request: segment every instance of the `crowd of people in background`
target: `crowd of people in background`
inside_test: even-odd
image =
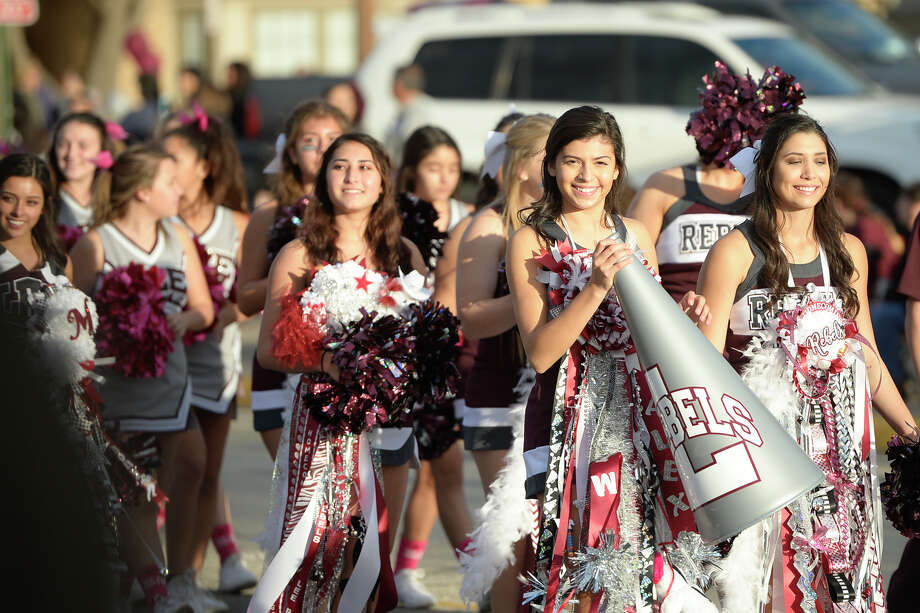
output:
[[[250,611],[387,609],[395,604],[422,609],[436,604],[418,569],[438,517],[465,573],[464,599],[500,613],[520,610],[523,601],[575,596],[577,611],[644,611],[655,602],[668,612],[718,610],[702,595],[705,584],[673,550],[640,540],[654,527],[655,501],[641,490],[655,479],[629,483],[648,451],[603,418],[606,409],[641,415],[638,359],[612,288],[614,277],[636,254],[740,374],[751,355],[741,355],[753,331],[737,328],[739,298],[758,291],[782,295],[788,286],[835,289],[841,317],[858,322],[877,408],[900,436],[916,438],[915,424],[904,402],[920,396],[911,357],[920,358],[920,312],[917,274],[920,185],[903,187],[896,202],[873,203],[859,175],[837,171],[832,145],[817,122],[791,107],[737,137],[708,132],[726,148],[714,152],[695,131],[700,158],[689,165],[658,171],[635,193],[627,182],[627,154],[616,118],[596,107],[577,107],[557,117],[511,111],[482,136],[485,162],[478,177],[467,176],[455,138],[427,117],[424,73],[415,64],[398,69],[392,85],[400,110],[381,141],[359,131],[365,103],[352,83],[342,82],[291,109],[261,185],[247,185],[237,143],[265,136],[248,66],[234,62],[219,90],[194,66],[182,69],[174,108],[164,107],[155,77],[140,77],[141,105],[115,122],[97,115],[98,105],[77,74],[66,74],[55,94],[36,68],[23,71],[15,101],[21,148],[0,158],[0,289],[5,334],[32,326],[44,288],[75,287],[97,302],[101,330],[111,298],[110,273],[156,266],[168,343],[159,371],[138,376],[102,360],[70,385],[89,418],[101,420],[113,445],[136,466],[137,477],[115,482],[110,530],[117,542],[118,580],[109,585],[112,609],[125,604],[136,582],[154,613],[221,611],[228,606],[197,580],[211,546],[220,560],[219,592],[257,588]],[[321,417],[357,376],[333,344],[291,358],[279,354],[281,326],[306,322],[317,305],[343,330],[361,317],[352,304],[363,290],[367,309],[403,314],[433,301],[455,317],[457,387],[446,397],[420,399],[405,419],[361,432]],[[633,558],[615,558],[637,583],[602,593],[560,571],[559,559],[605,545],[574,500],[567,480],[587,479],[567,436],[589,418],[598,431],[608,427],[625,457],[620,486],[625,506],[615,529]],[[253,423],[275,467],[265,534],[266,569],[247,568],[241,559],[221,470],[242,381],[249,380]],[[877,560],[867,555],[832,573],[858,592],[860,613],[885,610]],[[907,592],[920,573],[918,540],[912,539],[891,588],[889,611],[911,611]],[[751,562],[726,555],[716,583],[724,604],[760,611],[764,594],[740,594],[730,567]],[[882,520],[871,512],[878,485],[867,467],[848,487],[869,532]],[[461,487],[464,452],[472,454],[488,503],[481,513],[469,508]],[[808,564],[791,570],[830,594],[821,569],[827,549],[808,528]],[[239,323],[262,314],[257,354],[243,365]],[[614,390],[590,408],[584,399],[598,367],[608,368]],[[687,251],[681,226],[693,222],[726,228]],[[763,137],[756,169],[744,174],[728,160]],[[772,537],[792,568],[794,530]],[[552,268],[574,254],[586,265],[575,275]],[[146,475],[154,476],[163,497],[141,489]],[[10,370],[25,377],[41,377],[26,364]],[[785,611],[814,611],[786,597]],[[770,598],[782,601],[779,579]]]

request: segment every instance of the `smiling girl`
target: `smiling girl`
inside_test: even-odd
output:
[[[656,265],[654,248],[642,223],[619,216],[620,194],[626,182],[625,150],[620,129],[613,116],[596,107],[575,107],[556,120],[547,138],[542,169],[544,196],[522,214],[526,222],[510,239],[507,273],[515,319],[530,364],[538,374],[525,410],[524,459],[527,471],[525,486],[528,497],[542,499],[542,523],[532,575],[545,585],[545,610],[555,610],[577,597],[576,611],[620,611],[651,607],[657,598],[667,611],[713,611],[712,605],[663,565],[661,574],[651,572],[655,547],[651,477],[636,470],[644,457],[631,438],[633,425],[643,424],[643,411],[637,400],[642,373],[627,325],[612,288],[615,275],[640,253],[651,271]],[[570,556],[612,547],[612,563],[602,580],[579,580]],[[587,487],[588,477],[597,471],[614,478],[617,502]],[[689,291],[680,303],[698,319],[709,316],[700,300]],[[656,597],[652,590],[652,580],[661,587]]]
[[[351,128],[346,116],[335,107],[320,101],[307,101],[293,110],[287,120],[276,158],[265,171],[274,173],[274,198],[255,209],[243,237],[238,288],[238,302],[241,313],[252,316],[264,307],[270,266],[282,247],[296,237],[301,227],[307,197],[313,194],[324,153],[333,141]],[[283,424],[282,412],[290,407],[294,386],[283,374],[265,369],[254,356],[252,367],[252,385],[251,400],[254,429],[259,432],[271,457],[275,458]]]
[[[66,284],[72,276],[71,262],[58,243],[54,229],[51,180],[47,165],[37,156],[30,154],[11,154],[0,160],[0,307],[4,321],[23,325],[31,313],[29,304],[32,295],[38,296],[47,285]]]
[[[756,163],[752,217],[716,243],[703,266],[698,286],[711,310],[711,321],[700,326],[716,348],[723,351],[751,388],[827,476],[825,484],[779,511],[777,524],[769,520],[742,533],[733,543],[719,580],[723,612],[759,611],[772,599],[770,611],[878,611],[884,608],[880,569],[881,517],[876,511],[879,493],[874,463],[873,405],[897,433],[911,438],[916,425],[877,353],[867,300],[867,255],[861,241],[844,232],[834,205],[834,183],[838,165],[835,153],[822,127],[811,117],[795,115],[776,118],[765,133]],[[772,549],[778,549],[775,575]]]
[[[282,249],[271,268],[257,352],[260,363],[274,370],[301,373],[301,390],[280,446],[276,463],[276,482],[267,529],[270,541],[266,543],[269,557],[279,548],[299,550],[296,563],[290,563],[290,556],[278,554],[268,568],[249,608],[254,611],[311,608],[321,602],[337,610],[339,596],[349,592],[349,583],[338,578],[350,574],[357,531],[362,525],[354,486],[349,485],[343,499],[329,500],[325,491],[316,490],[314,478],[289,480],[277,475],[322,475],[324,470],[346,471],[354,441],[364,439],[315,422],[312,413],[323,408],[315,405],[319,398],[302,386],[336,384],[341,375],[330,351],[323,352],[316,365],[291,367],[275,356],[273,331],[282,313],[282,300],[292,295],[298,296],[310,286],[330,309],[348,308],[334,287],[312,288],[313,275],[337,264],[357,264],[367,269],[355,281],[368,292],[367,274],[370,270],[393,278],[412,270],[426,272],[421,256],[413,244],[400,236],[399,216],[392,194],[389,159],[379,143],[365,134],[346,134],[335,140],[326,152],[317,180],[314,204],[307,210],[306,231]],[[365,516],[367,535],[362,552],[375,557],[388,556],[395,530],[391,529],[386,542],[387,526],[398,526],[408,478],[408,463],[415,450],[411,427],[385,428],[370,432],[368,437],[380,457],[388,522]],[[320,575],[314,574],[303,554],[306,543],[288,541],[307,537],[297,529],[304,505],[314,500],[336,517],[328,529],[328,559],[335,560],[345,552],[342,563],[335,563]],[[376,577],[363,577],[355,591],[370,594]],[[374,489],[373,480],[360,482],[361,500]],[[385,575],[379,569],[383,591]],[[340,537],[338,548],[330,544]],[[380,550],[368,543],[378,541]]]
[[[57,188],[57,224],[69,227],[78,227],[85,231],[93,222],[94,205],[108,199],[108,183],[97,179],[110,165],[115,154],[114,145],[107,133],[105,121],[91,113],[81,112],[65,116],[58,123],[47,155],[55,184]]]

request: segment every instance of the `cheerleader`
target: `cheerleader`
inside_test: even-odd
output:
[[[239,156],[232,138],[223,124],[212,117],[202,115],[167,133],[163,140],[165,149],[176,159],[177,180],[182,191],[177,220],[193,236],[204,251],[204,262],[210,274],[212,301],[217,297],[215,321],[211,329],[185,338],[189,374],[192,385],[192,409],[200,426],[200,439],[187,438],[190,445],[181,452],[186,461],[200,461],[203,454],[205,469],[197,507],[195,530],[189,538],[194,539],[193,565],[199,572],[203,564],[209,535],[220,557],[219,592],[234,592],[256,584],[258,578],[243,565],[234,539],[227,498],[220,479],[220,472],[231,421],[236,415],[237,394],[241,369],[241,341],[238,323],[245,318],[235,304],[235,287],[241,240],[247,224],[246,196]]]
[[[0,221],[0,283],[4,316],[19,319],[23,324],[29,315],[30,295],[40,293],[48,285],[67,284],[73,275],[71,260],[60,247],[54,226],[52,199],[52,182],[48,168],[40,158],[31,154],[11,154],[0,160],[0,203],[3,209]]]
[[[815,120],[802,114],[776,117],[764,135],[753,173],[755,184],[751,218],[716,243],[704,264],[698,284],[711,310],[711,322],[700,325],[705,334],[742,375],[748,385],[827,476],[825,484],[786,506],[771,520],[742,532],[734,541],[718,579],[723,611],[880,612],[885,610],[880,569],[882,537],[871,408],[875,407],[897,433],[913,439],[916,425],[877,353],[867,300],[867,255],[859,240],[844,232],[833,202],[837,157],[823,129]]]
[[[124,439],[142,440],[147,433],[154,434],[161,459],[159,481],[170,500],[168,506],[167,549],[170,572],[169,584],[161,573],[163,556],[156,524],[157,504],[145,501],[127,510],[130,520],[122,530],[130,568],[156,611],[201,610],[201,596],[195,584],[191,543],[187,536],[192,534],[204,466],[191,463],[177,464],[177,453],[187,438],[201,437],[190,410],[191,389],[182,338],[186,332],[203,330],[211,324],[215,315],[195,245],[185,229],[166,219],[176,216],[181,190],[177,182],[176,161],[157,145],[134,146],[118,157],[112,169],[110,199],[96,211],[95,226],[82,237],[72,251],[75,286],[93,296],[100,288],[100,274],[135,263],[165,271],[162,284],[163,308],[175,338],[162,375],[148,378],[126,377],[111,368],[98,369],[104,380],[99,389],[104,408],[102,413]],[[137,454],[149,454],[151,449],[140,449]],[[145,560],[141,565],[132,561]]]
[[[403,221],[403,236],[413,241],[426,258],[435,284],[434,299],[456,314],[456,286],[455,279],[457,247],[473,207],[454,198],[461,179],[461,155],[453,138],[440,127],[425,126],[413,131],[403,148],[403,160],[397,176],[399,195],[397,199]],[[422,585],[418,568],[436,518],[439,514],[452,549],[462,551],[465,547],[472,523],[462,489],[462,451],[459,440],[460,430],[454,406],[463,395],[462,389],[456,398],[437,407],[426,407],[424,416],[415,423],[421,459],[417,477],[407,505],[404,525],[395,568],[396,586],[401,606],[419,608],[431,606],[436,600]]]
[[[116,153],[114,143],[108,132],[107,125],[102,119],[90,112],[68,114],[59,121],[54,131],[47,157],[57,191],[55,199],[57,210],[56,222],[61,228],[62,237],[72,246],[78,236],[92,225],[94,207],[108,199],[108,181],[99,181],[99,176],[110,168]]]
[[[546,140],[555,119],[547,114],[520,117],[511,127],[504,144],[504,160],[501,167],[502,184],[501,199],[484,209],[475,216],[459,247],[458,290],[457,295],[465,337],[478,341],[474,362],[466,386],[463,435],[465,449],[472,452],[486,496],[514,442],[513,430],[517,419],[523,420],[523,408],[533,373],[527,366],[516,327],[505,274],[505,255],[508,238],[521,224],[518,213],[543,197],[542,168]],[[514,546],[515,562],[490,589],[492,609],[498,613],[517,610],[520,585],[518,581],[523,554],[523,546]],[[475,548],[477,557],[495,543],[489,542]],[[508,527],[512,520],[507,508],[499,510]],[[516,540],[512,534],[502,534],[510,544]],[[532,526],[525,525],[525,535]]]
[[[655,254],[648,234],[640,222],[622,217],[616,212],[621,191],[626,182],[625,152],[620,131],[614,118],[597,107],[579,107],[568,111],[556,121],[548,137],[542,171],[545,195],[525,213],[526,224],[510,238],[507,270],[512,306],[527,358],[538,375],[525,411],[524,442],[527,496],[542,498],[542,523],[530,577],[536,581],[526,600],[545,599],[544,610],[553,611],[577,597],[576,611],[650,611],[656,599],[666,611],[715,611],[709,602],[655,557],[653,479],[632,436],[634,424],[644,424],[643,408],[636,403],[641,372],[623,315],[611,291],[615,274],[632,260],[636,251],[644,255],[648,269],[655,270]],[[587,488],[588,476],[598,470],[615,480],[616,499],[606,495],[608,488]],[[689,292],[681,306],[701,317],[708,315],[701,301]],[[597,564],[603,557],[608,563],[599,580]]]
[[[414,444],[411,428],[385,428],[368,436],[379,455],[388,522],[372,517],[349,520],[356,512],[356,494],[373,497],[373,470],[369,476],[348,477],[360,483],[361,492],[356,492],[352,480],[320,477],[330,471],[371,470],[360,458],[354,463],[354,434],[343,434],[313,416],[324,409],[316,404],[322,396],[309,391],[340,380],[341,372],[330,351],[323,351],[315,365],[290,367],[276,355],[279,338],[272,333],[281,316],[283,299],[311,289],[330,314],[358,307],[343,302],[333,289],[311,286],[313,276],[339,263],[357,266],[364,272],[351,275],[359,285],[350,293],[379,291],[379,275],[399,278],[407,271],[426,271],[421,255],[411,242],[400,237],[399,213],[392,197],[389,160],[380,143],[363,134],[347,134],[337,139],[326,152],[316,180],[315,201],[307,211],[307,232],[283,248],[272,265],[258,345],[258,360],[269,369],[304,373],[299,396],[281,442],[276,463],[276,482],[267,529],[270,539],[268,557],[278,549],[257,590],[249,611],[281,611],[319,606],[339,610],[338,599],[349,594],[350,611],[363,607],[379,573],[381,592],[388,590],[388,553],[395,530],[390,530],[387,541],[387,525],[397,527],[408,478],[408,467]],[[362,564],[360,557],[351,554],[359,524],[367,528],[360,554],[376,558],[374,577],[361,576],[353,589],[348,581],[339,582],[339,576],[349,577],[351,561],[357,557],[356,567]],[[288,542],[322,530],[328,541],[317,536],[311,541],[329,549],[304,558],[304,542]],[[329,521],[301,533],[301,517],[329,517]],[[328,499],[325,488],[343,481],[347,489]],[[326,571],[315,574],[313,564],[322,560]],[[321,505],[313,515],[309,511],[315,504]],[[363,433],[357,438],[363,450]],[[356,602],[351,594],[363,594]],[[300,473],[304,478],[287,478]]]
[[[276,155],[265,171],[276,175],[274,189],[275,199],[255,209],[243,238],[238,287],[238,303],[240,311],[248,316],[258,313],[264,306],[269,268],[281,248],[296,237],[304,215],[305,197],[313,193],[324,152],[337,137],[351,129],[345,114],[336,108],[320,101],[308,101],[295,108],[287,120],[284,131],[276,144]],[[275,458],[283,423],[282,412],[290,406],[295,385],[282,373],[265,370],[254,356],[252,367],[252,384],[251,399],[254,429],[260,433],[271,458]]]
[[[732,75],[721,62],[715,62],[716,73],[703,77],[699,96],[700,108],[692,112],[685,130],[694,138],[699,157],[697,163],[662,170],[652,175],[632,200],[627,214],[643,223],[655,245],[662,285],[677,302],[688,291],[694,290],[702,263],[713,243],[749,217],[750,195],[741,196],[746,179],[728,162],[732,156],[761,137],[770,118],[781,112],[795,112],[804,98],[800,85],[776,67],[769,68],[758,84],[749,76]]]

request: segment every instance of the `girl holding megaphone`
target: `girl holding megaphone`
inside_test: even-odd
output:
[[[508,250],[507,271],[515,317],[528,360],[539,375],[526,407],[524,442],[527,495],[543,502],[535,565],[531,566],[524,601],[531,603],[542,601],[544,611],[556,611],[576,601],[577,611],[649,610],[657,600],[665,613],[715,611],[713,605],[690,586],[700,577],[688,575],[689,583],[656,551],[654,483],[658,480],[645,443],[650,437],[641,409],[641,369],[625,318],[612,290],[614,276],[640,253],[651,271],[656,265],[654,246],[641,223],[618,215],[626,174],[624,144],[614,117],[595,106],[570,109],[556,121],[549,134],[543,166],[544,196],[521,214],[526,224],[512,236]],[[680,303],[696,319],[709,320],[703,299],[689,291]]]
[[[700,323],[704,333],[737,369],[747,383],[826,476],[826,483],[784,507],[775,517],[744,531],[735,541],[717,577],[723,612],[760,611],[771,601],[771,611],[884,611],[881,569],[881,519],[871,409],[873,404],[899,435],[916,439],[916,425],[877,352],[868,306],[866,249],[857,238],[844,232],[834,205],[834,181],[838,166],[834,150],[819,122],[805,115],[784,115],[773,120],[765,133],[751,169],[755,182],[751,218],[716,243],[704,263],[698,287],[711,311],[711,321]]]

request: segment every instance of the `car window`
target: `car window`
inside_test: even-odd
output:
[[[694,42],[685,39],[656,36],[622,36],[623,73],[632,81],[626,89],[632,93],[629,102],[646,105],[691,106],[698,105],[698,93],[703,75],[714,72],[714,62],[718,59],[712,51]]]
[[[508,91],[508,98],[520,100],[695,106],[702,75],[712,72],[716,56],[706,48],[687,40],[654,36],[608,35],[581,35],[564,34],[513,37],[514,68]]]
[[[833,2],[826,0],[787,0],[786,7],[808,27],[821,40],[840,53],[848,57],[877,62],[898,62],[917,54],[911,44],[878,18],[864,11],[850,2]]]
[[[415,62],[422,68],[425,78],[425,91],[428,95],[439,98],[487,99],[493,96],[493,83],[504,41],[504,37],[482,37],[431,41],[424,44],[416,55]]]
[[[764,66],[776,65],[794,76],[801,83],[806,95],[848,96],[866,92],[866,85],[846,69],[814,46],[798,39],[782,37],[764,37],[762,38],[741,38],[733,40],[757,62]]]

